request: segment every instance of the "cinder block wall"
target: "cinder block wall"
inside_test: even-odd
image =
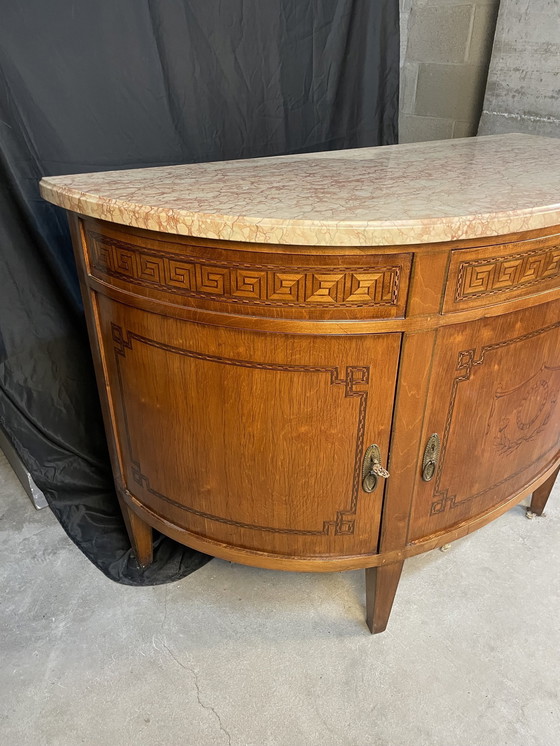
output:
[[[476,134],[482,108],[499,4],[499,0],[401,0],[401,69],[400,142],[409,142],[471,136]]]

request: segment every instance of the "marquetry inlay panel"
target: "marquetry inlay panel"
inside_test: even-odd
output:
[[[148,289],[205,300],[241,305],[304,308],[372,309],[372,316],[377,315],[374,309],[379,309],[382,316],[397,316],[404,312],[410,263],[409,255],[378,255],[360,259],[356,266],[327,264],[290,266],[273,263],[248,263],[227,261],[194,255],[180,255],[148,247],[143,247],[91,232],[88,233],[91,273],[103,279],[114,278]]]
[[[558,458],[560,446],[560,360],[558,302],[543,304],[537,316],[532,308],[446,327],[438,336],[432,369],[437,377],[437,387],[430,396],[426,409],[423,444],[434,431],[440,436],[441,447],[433,481],[417,480],[409,535],[413,541],[450,528],[496,507],[516,492],[520,492],[553,461]]]
[[[560,366],[543,364],[538,371],[519,384],[511,387],[500,385],[494,391],[484,435],[493,447],[494,457],[511,455],[524,445],[535,441],[548,426],[556,408],[560,386]],[[478,354],[476,348],[458,352],[456,374],[454,379],[443,433],[442,452],[434,486],[434,492],[430,510],[433,515],[455,508],[489,493],[506,481],[510,480],[528,468],[526,460],[519,457],[518,470],[509,470],[504,478],[493,484],[485,485],[484,489],[465,496],[460,499],[442,486],[446,454],[448,449],[459,385],[472,380],[473,371],[484,364],[493,352],[524,343],[532,343],[541,336],[555,332],[560,326],[559,321],[547,327],[508,339],[483,346]],[[557,444],[557,437],[552,441]]]
[[[519,296],[532,294],[555,288],[560,274],[560,237],[556,236],[536,243],[534,247],[528,246],[529,241],[521,244],[509,244],[507,252],[499,252],[496,247],[471,251],[458,250],[453,252],[449,271],[450,281],[447,289],[444,310],[448,311],[481,306]]]

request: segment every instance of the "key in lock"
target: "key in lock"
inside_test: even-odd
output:
[[[367,448],[364,458],[362,474],[362,487],[365,492],[370,493],[377,487],[378,478],[382,478],[386,479],[390,476],[389,472],[381,465],[381,460],[380,449],[376,444],[372,444]]]

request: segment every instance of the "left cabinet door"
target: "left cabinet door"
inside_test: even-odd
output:
[[[255,332],[194,323],[131,308],[103,296],[96,296],[98,326],[113,413],[114,438],[123,468],[125,488],[150,511],[185,532],[184,543],[188,544],[188,533],[233,546],[287,557],[344,556],[376,552],[384,484],[382,478],[371,494],[362,490],[362,463],[367,446],[376,442],[386,465],[401,335],[308,335]]]

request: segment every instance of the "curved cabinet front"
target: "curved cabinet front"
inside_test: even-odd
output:
[[[366,567],[368,623],[372,632],[384,630],[405,557],[442,545],[484,524],[533,491],[534,511],[541,513],[554,481],[554,471],[560,459],[560,239],[556,229],[494,239],[408,247],[304,247],[232,243],[165,235],[73,216],[71,223],[117,487],[131,539],[141,565],[150,563],[152,526],[192,547],[223,558],[269,568],[324,571]],[[434,444],[429,467],[422,461],[428,444]],[[371,445],[378,461],[367,461]]]
[[[432,432],[440,434],[441,446],[438,469],[430,482],[417,479],[411,518],[409,541],[418,541],[480,516],[527,488],[558,459],[560,444],[560,407],[558,403],[560,387],[560,303],[556,302],[488,319],[445,327],[438,331],[432,364],[432,375],[422,438],[426,442]]]
[[[370,554],[377,549],[383,482],[369,495],[361,489],[364,450],[374,442],[387,456],[400,344],[400,334],[345,336],[343,345],[337,336],[297,336],[208,326],[142,311],[99,295],[98,313],[126,490],[153,513],[173,523],[180,530],[235,547],[285,556],[313,557]]]

